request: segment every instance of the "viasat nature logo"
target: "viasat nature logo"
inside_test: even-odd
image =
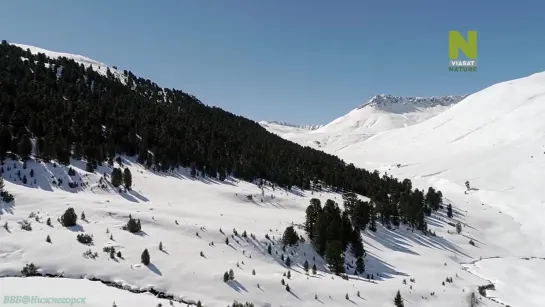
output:
[[[477,31],[472,30],[467,32],[467,41],[459,31],[449,31],[449,71],[458,72],[477,72]],[[465,58],[460,58],[460,51],[464,54]]]

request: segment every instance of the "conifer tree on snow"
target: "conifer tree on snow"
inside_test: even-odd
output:
[[[132,183],[132,175],[129,169],[127,168],[125,168],[123,174],[123,183],[126,189],[129,190],[131,189]]]
[[[231,268],[229,271],[229,278],[230,280],[234,280],[235,278],[234,272]]]
[[[309,264],[307,260],[306,259],[303,266],[306,273],[308,273],[309,269]]]
[[[314,275],[317,274],[317,268],[315,262],[312,267],[312,272]]]
[[[111,175],[111,180],[112,186],[116,188],[120,186],[122,184],[123,180],[123,175],[120,168],[114,168]]]
[[[403,299],[402,298],[399,289],[394,299],[394,303],[396,307],[404,307]]]
[[[146,266],[150,264],[150,255],[147,249],[145,249],[142,254],[141,257],[141,261],[145,266],[146,264]]]

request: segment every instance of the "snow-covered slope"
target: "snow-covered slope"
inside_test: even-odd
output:
[[[496,84],[472,95],[445,111],[425,121],[406,128],[386,131],[361,142],[347,147],[337,152],[340,157],[362,167],[375,168],[400,177],[408,177],[422,186],[434,184],[443,191],[460,194],[465,193],[466,201],[490,206],[508,216],[518,224],[525,243],[519,244],[519,235],[500,230],[498,239],[511,248],[508,253],[495,256],[545,257],[545,228],[541,217],[545,215],[545,191],[545,120],[545,73],[538,73],[527,77]],[[528,297],[523,301],[512,296],[513,292],[535,294],[544,291],[543,283],[531,280],[523,284],[521,276],[529,278],[527,273],[519,272],[517,267],[513,273],[508,272],[512,260],[500,258],[485,269],[477,269],[485,278],[499,282],[503,285],[500,295],[503,301],[516,306],[539,306],[535,297]],[[465,181],[469,182],[471,190],[466,193]],[[522,261],[530,267],[535,264]],[[511,280],[504,277],[517,275]],[[499,223],[491,218],[491,223]]]
[[[46,57],[53,58],[65,57],[73,60],[78,63],[82,64],[86,67],[92,67],[94,71],[95,71],[103,75],[107,74],[108,68],[112,74],[121,82],[125,84],[127,80],[127,76],[121,71],[114,67],[89,58],[84,56],[66,53],[52,51],[37,47],[28,45],[12,43],[12,45],[17,46],[25,50],[30,50],[31,54],[36,54],[41,53],[46,55]]]
[[[8,229],[0,228],[0,275],[17,275],[25,264],[33,262],[45,273],[60,274],[67,278],[95,278],[135,289],[156,289],[188,302],[200,300],[207,307],[223,307],[235,300],[252,302],[259,306],[315,306],[323,304],[330,306],[389,306],[396,291],[401,290],[403,297],[417,307],[434,306],[458,307],[463,305],[467,291],[487,282],[465,270],[462,265],[480,256],[491,256],[502,250],[492,239],[496,234],[496,228],[490,226],[482,213],[476,212],[466,217],[463,209],[456,209],[456,219],[468,224],[463,235],[456,235],[443,214],[435,216],[429,226],[438,236],[432,237],[401,229],[393,231],[382,227],[375,233],[366,231],[364,238],[367,255],[365,259],[366,273],[376,276],[372,281],[353,275],[347,281],[330,274],[324,262],[306,242],[293,250],[292,278],[282,276],[287,270],[280,258],[283,251],[278,241],[286,226],[304,223],[305,210],[311,198],[316,197],[324,201],[329,198],[342,204],[341,195],[326,192],[290,191],[265,187],[264,193],[254,184],[233,181],[221,182],[211,179],[191,179],[188,170],[179,169],[171,173],[154,174],[130,160],[124,160],[123,164],[133,173],[133,191],[120,193],[108,186],[100,188],[102,173],[111,174],[111,168],[99,167],[96,174],[86,173],[82,162],[72,161],[76,176],[68,176],[66,167],[30,161],[25,170],[20,162],[7,161],[3,167],[7,190],[15,195],[15,204],[2,204],[1,223],[8,223]],[[104,285],[90,285],[85,281],[74,280],[70,285],[70,296],[87,296],[90,306],[111,306],[114,300],[118,306],[148,306],[150,299],[157,303],[162,300],[150,298],[138,303],[138,295],[111,289]],[[57,279],[42,279],[25,282],[0,277],[0,295],[45,295],[43,289],[56,287],[65,284]],[[73,207],[79,216],[84,212],[87,220],[79,219],[77,227],[65,228],[56,219],[69,207]],[[130,215],[141,220],[142,232],[134,235],[121,229]],[[314,258],[319,271],[317,275],[305,276],[301,264],[306,260],[313,264]],[[514,229],[518,226],[496,212],[491,212],[489,216],[503,223],[502,229]],[[81,244],[75,239],[78,233],[93,234],[94,244]],[[141,253],[146,248],[151,252],[151,266],[143,266],[140,262]],[[102,249],[111,245],[123,255],[112,260]],[[234,269],[236,281],[223,283],[223,272]],[[81,255],[88,249],[99,254],[97,259],[86,259]],[[32,231],[22,230],[18,223],[24,220],[31,222]],[[448,276],[455,278],[454,284],[440,285]],[[291,294],[280,284],[282,278],[291,286]],[[25,185],[19,179],[19,172],[31,180]],[[68,188],[68,182],[84,183],[78,188]],[[472,247],[468,242],[470,236],[479,244],[478,248]],[[267,244],[274,242],[271,255],[267,254]],[[45,225],[47,218],[51,218],[52,226]],[[62,185],[52,184],[60,179],[64,180]],[[247,231],[248,238],[241,237],[242,231]],[[161,241],[165,250],[158,250]],[[240,234],[232,236],[234,228]],[[253,200],[245,198],[251,193]],[[48,235],[52,243],[45,242]],[[224,244],[227,237],[231,244]],[[416,283],[408,282],[415,277]]]
[[[293,125],[272,124],[265,122],[260,123],[269,131],[294,142],[333,153],[342,148],[360,142],[378,133],[388,130],[406,127],[426,120],[444,111],[468,96],[411,97],[401,97],[389,95],[378,95],[359,107],[323,126],[315,126],[311,129],[306,129]]]

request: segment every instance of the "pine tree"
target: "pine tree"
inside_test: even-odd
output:
[[[3,178],[0,176],[0,191],[4,191],[3,190],[5,186]]]
[[[114,168],[111,175],[111,182],[112,186],[116,188],[119,187],[122,183],[123,179],[123,175],[120,169],[118,168]]]
[[[230,277],[229,273],[227,272],[225,272],[223,277],[223,281],[225,282],[229,281]]]
[[[394,302],[395,306],[398,307],[404,307],[403,299],[402,298],[399,289],[395,297]]]
[[[149,265],[150,263],[150,255],[147,249],[145,249],[142,254],[141,257],[141,262],[145,265]]]
[[[61,217],[61,223],[66,227],[71,227],[76,225],[77,217],[77,216],[73,208],[69,207]]]
[[[85,221],[86,219],[86,217],[84,211],[82,211],[81,216],[81,220]]]
[[[162,251],[163,251],[163,247],[162,240],[159,244],[159,250]]]
[[[226,245],[229,245],[229,241],[228,237],[226,237],[225,242]]]
[[[329,266],[330,270],[336,274],[344,273],[344,256],[342,250],[342,246],[340,241],[332,241],[327,244],[326,255],[326,260]]]
[[[271,254],[271,244],[269,244],[267,248],[268,253]]]
[[[289,287],[289,283],[288,285],[287,283],[285,288],[287,292],[290,292],[291,290],[290,285]]]
[[[312,267],[312,272],[314,275],[317,274],[317,268],[315,262]]]
[[[289,270],[287,273],[287,278],[290,279],[291,277],[291,273]]]
[[[308,273],[309,269],[309,264],[307,260],[306,259],[303,266],[306,273]]]
[[[49,235],[47,235],[46,240],[46,242],[51,243],[51,239]]]
[[[297,233],[295,231],[293,226],[290,226],[286,228],[283,234],[282,240],[282,244],[283,242],[284,246],[288,245],[292,246],[291,245],[297,244],[298,240],[299,242],[299,237]]]
[[[127,190],[130,190],[132,185],[132,175],[129,169],[127,168],[125,168],[123,174],[123,181],[124,185]]]
[[[359,229],[354,229],[351,235],[351,245],[352,251],[355,257],[363,257],[365,253],[363,242],[361,235],[361,233]]]

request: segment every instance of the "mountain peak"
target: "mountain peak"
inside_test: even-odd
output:
[[[440,96],[418,97],[409,97],[397,96],[385,94],[380,94],[375,96],[367,102],[358,107],[357,109],[363,108],[367,106],[373,106],[382,107],[394,105],[410,105],[416,107],[424,107],[445,106],[449,106],[457,103],[465,98],[470,95],[456,95]]]
[[[292,124],[287,122],[277,121],[260,121],[259,124],[265,127],[268,126],[273,125],[277,125],[306,130],[314,130],[318,129],[324,125],[302,125]]]

